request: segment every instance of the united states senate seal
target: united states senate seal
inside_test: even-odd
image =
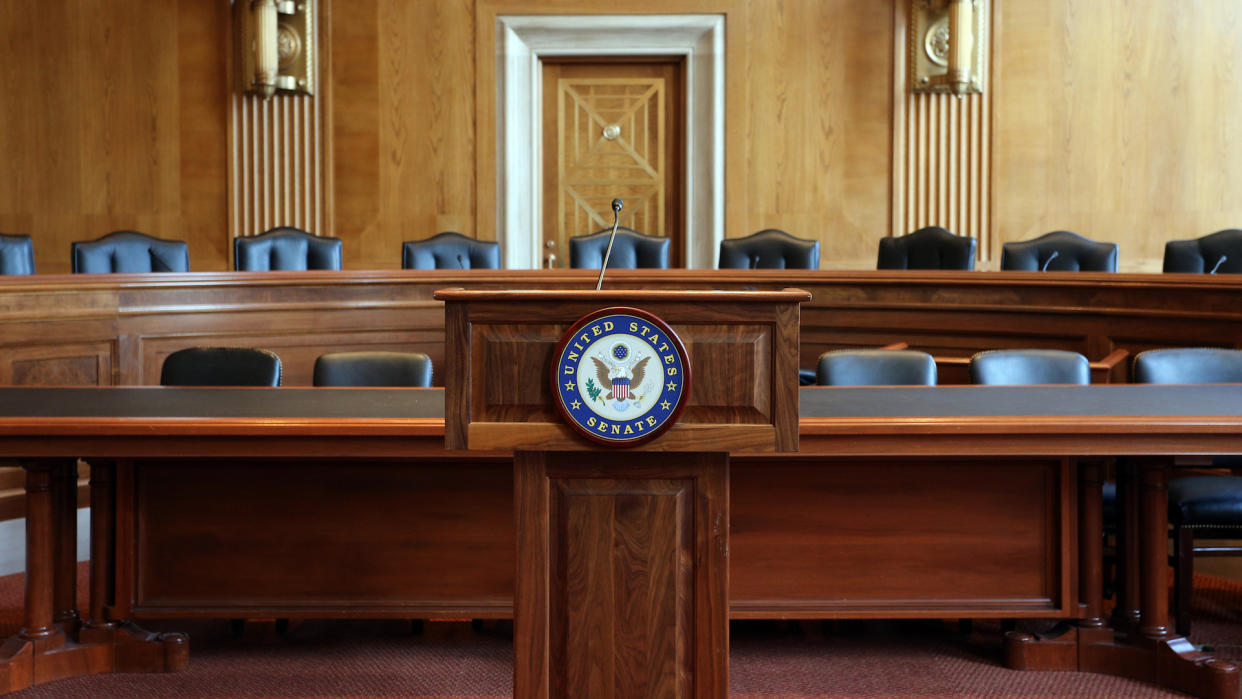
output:
[[[686,401],[690,386],[690,367],[684,346],[668,325],[654,315],[636,308],[612,307],[592,312],[581,318],[565,333],[557,347],[551,378],[557,405],[568,424],[590,440],[613,446],[632,446],[654,438],[675,423]]]

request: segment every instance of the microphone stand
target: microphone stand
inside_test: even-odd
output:
[[[623,206],[623,201],[619,198],[614,198],[611,204],[614,214],[614,224],[610,236],[602,264],[600,273],[597,281],[596,290],[601,290],[604,276],[619,224],[619,212]]]

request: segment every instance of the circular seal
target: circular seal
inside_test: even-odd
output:
[[[560,340],[555,353],[551,379],[557,406],[567,423],[585,437],[597,443],[623,447],[637,445],[654,438],[674,424],[684,407],[690,386],[690,367],[683,344],[671,328],[656,316],[636,308],[610,307],[589,313],[573,324]]]

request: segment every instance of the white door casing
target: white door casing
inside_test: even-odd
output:
[[[515,15],[497,16],[497,115],[498,238],[506,269],[531,269],[540,267],[542,222],[541,103],[541,59],[546,56],[618,56],[679,55],[685,57],[686,108],[684,198],[687,267],[714,268],[719,241],[724,238],[724,14],[696,14],[692,15]]]

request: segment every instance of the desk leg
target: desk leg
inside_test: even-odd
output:
[[[107,644],[113,651],[111,672],[174,672],[188,667],[188,637],[181,633],[159,633],[149,632],[126,620],[112,618],[109,613],[116,608],[117,536],[117,493],[116,484],[118,463],[110,460],[93,460],[91,486],[91,536],[90,617],[79,633],[79,641],[83,644]],[[128,469],[133,465],[124,460],[120,465]]]
[[[1017,669],[1094,671],[1123,676],[1214,699],[1236,699],[1239,695],[1239,667],[1196,650],[1186,639],[1173,634],[1168,625],[1167,459],[1141,458],[1118,464],[1118,489],[1120,510],[1118,603],[1120,611],[1113,616],[1114,629],[1103,625],[1101,617],[1100,542],[1102,535],[1100,512],[1100,476],[1097,464],[1080,463],[1079,538],[1080,607],[1084,614],[1075,627],[1055,638],[1038,638],[1031,634],[1011,632],[1005,637],[1006,664]],[[1070,646],[1076,646],[1076,653],[1067,652]]]
[[[1168,625],[1168,563],[1167,480],[1171,459],[1141,459],[1136,461],[1136,477],[1139,487],[1139,546],[1141,558],[1139,564],[1141,601],[1140,620],[1135,644],[1150,651],[1155,657],[1156,683],[1198,696],[1217,698],[1235,698],[1239,696],[1239,667],[1198,651],[1184,638],[1175,634]]]
[[[111,602],[115,555],[115,463],[111,461],[97,460],[91,462],[91,535],[89,616],[80,635],[81,642],[107,639],[116,625],[106,618],[105,607]],[[96,636],[101,632],[105,632],[104,636]]]
[[[71,677],[115,671],[162,671],[185,667],[185,638],[182,634],[141,636],[127,630],[82,626],[76,605],[76,463],[62,460],[31,460],[22,463],[26,473],[26,576],[24,626],[19,633],[0,644],[0,694],[13,692],[38,684]],[[92,510],[92,535],[106,542],[109,538],[96,524],[97,512]],[[92,620],[102,619],[95,612],[95,583],[92,579]],[[132,662],[140,654],[145,662]],[[100,550],[93,544],[92,554]],[[144,649],[136,654],[131,648]],[[158,662],[149,659],[157,654]],[[70,637],[79,633],[78,641]]]
[[[52,470],[51,495],[54,506],[54,529],[53,536],[55,557],[54,588],[54,608],[53,621],[70,634],[76,633],[82,621],[76,607],[77,589],[77,460],[66,460],[56,464]]]
[[[1129,633],[1137,629],[1141,616],[1141,600],[1139,562],[1141,558],[1139,537],[1140,525],[1139,487],[1137,473],[1133,459],[1119,459],[1117,469],[1117,511],[1116,536],[1116,603],[1111,620],[1112,626],[1120,632]]]

